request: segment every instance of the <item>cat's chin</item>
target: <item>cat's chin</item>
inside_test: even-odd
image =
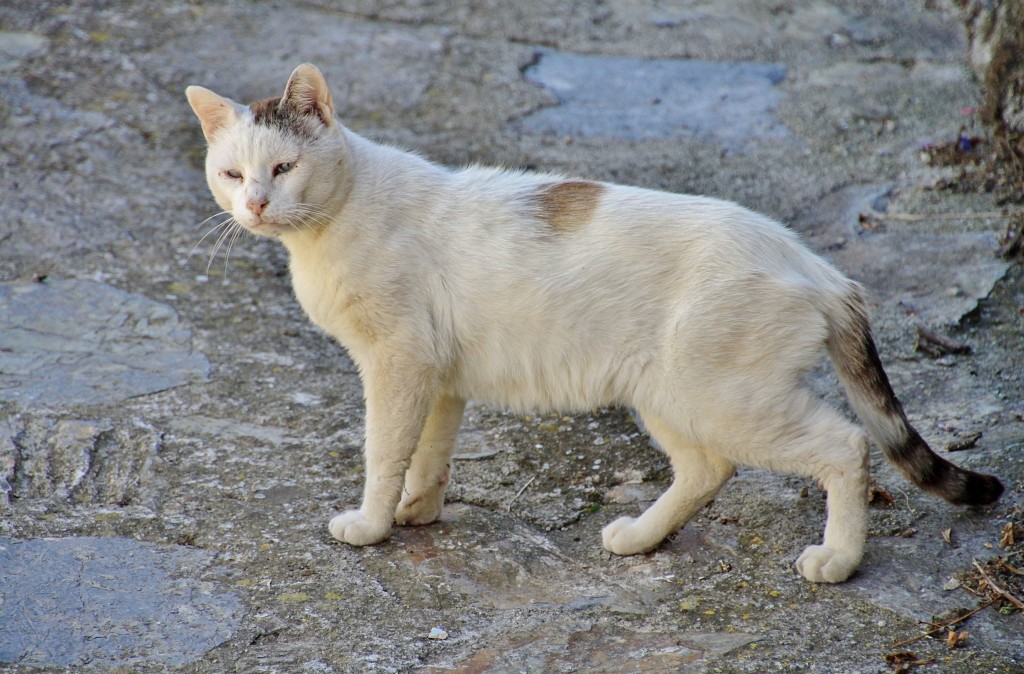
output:
[[[280,223],[264,221],[248,224],[244,224],[246,229],[256,235],[268,237],[276,237],[290,228],[286,225]]]

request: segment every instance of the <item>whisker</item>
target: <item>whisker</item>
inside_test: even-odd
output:
[[[333,214],[325,208],[316,204],[300,203],[293,206],[289,216],[293,215],[301,218],[302,222],[309,231],[315,231],[316,226],[325,227],[329,225],[333,218]]]
[[[220,221],[214,224],[196,243],[188,254],[187,261],[191,259],[206,240],[216,234],[216,237],[207,261],[206,272],[209,273],[218,254],[224,249],[224,275],[227,276],[230,265],[231,252],[235,243],[244,232],[248,231],[231,215],[230,211],[222,211],[205,218],[192,229],[199,229],[216,218],[226,216]],[[328,227],[333,221],[334,213],[319,204],[307,203],[298,203],[293,205],[289,211],[280,217],[281,222],[295,229],[301,229],[313,233],[319,228]]]
[[[201,244],[212,234],[229,224],[233,218],[229,217],[214,226],[205,234],[200,239],[193,247],[187,257],[186,261],[191,260],[192,257],[196,252]]]
[[[230,257],[232,248],[235,242],[238,238],[245,231],[245,228],[236,222],[236,226],[233,229],[232,234],[227,244],[224,266],[224,279],[226,279],[228,275]]]
[[[234,232],[236,228],[241,226],[233,217],[224,223],[229,225],[223,229],[216,241],[209,257],[207,267],[207,273],[209,273],[214,259],[221,248],[230,235]],[[225,265],[225,273],[227,268]]]
[[[203,220],[194,226],[192,230],[198,229],[211,220],[217,217],[224,215],[230,215],[229,211],[224,210],[214,214]]]

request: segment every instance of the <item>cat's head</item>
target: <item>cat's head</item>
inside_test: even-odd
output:
[[[310,63],[296,67],[289,79],[282,97],[264,100],[244,106],[202,87],[190,86],[185,90],[188,101],[200,121],[207,142],[206,177],[216,202],[239,223],[254,233],[275,236],[295,231],[314,231],[324,226],[343,195],[339,185],[345,180],[346,136],[340,123],[335,119],[333,101],[322,73]]]

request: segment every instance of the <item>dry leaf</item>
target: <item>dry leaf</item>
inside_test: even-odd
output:
[[[968,632],[950,630],[947,632],[946,643],[949,648],[956,648],[966,643],[969,636]]]
[[[894,665],[918,662],[918,657],[916,653],[908,651],[902,651],[900,652],[896,652],[890,653],[885,656],[885,660],[887,664]]]
[[[894,500],[893,496],[882,486],[872,480],[869,486],[868,495],[868,501],[869,505],[879,507],[888,507],[893,504]]]
[[[1003,527],[999,544],[1000,548],[1006,548],[1014,545],[1016,541],[1015,541],[1017,525],[1013,522],[1009,522]]]
[[[952,528],[948,528],[942,532],[942,537],[944,541],[948,544],[952,546],[951,536],[952,536]]]

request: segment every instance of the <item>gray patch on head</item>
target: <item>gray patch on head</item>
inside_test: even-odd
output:
[[[291,105],[282,101],[282,97],[274,97],[251,103],[249,107],[253,114],[255,124],[272,128],[288,133],[292,133],[300,138],[307,140],[317,138],[318,121],[309,114],[305,114]]]

